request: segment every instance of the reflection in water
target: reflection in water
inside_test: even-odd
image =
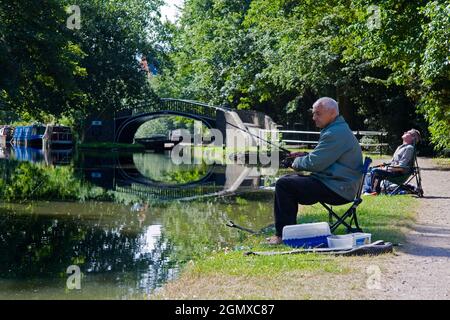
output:
[[[136,217],[129,212],[126,207],[109,204],[93,204],[89,205],[73,204],[60,204],[53,206],[43,203],[37,203],[29,207],[13,205],[0,209],[1,218],[0,225],[0,283],[17,280],[13,294],[20,295],[34,295],[25,288],[31,285],[44,288],[49,286],[57,292],[58,287],[61,294],[65,291],[66,269],[71,265],[78,265],[85,276],[82,282],[83,286],[91,287],[101,285],[110,292],[97,298],[120,298],[131,293],[135,295],[150,293],[162,283],[174,276],[177,264],[169,258],[172,244],[161,233],[161,226],[158,221],[152,221],[153,225],[146,224],[138,226]],[[8,297],[8,288],[2,288],[0,296]],[[83,291],[89,295],[89,290]]]
[[[46,149],[29,147],[17,146],[12,146],[8,145],[0,148],[0,159],[8,159],[15,160],[23,162],[38,163],[42,163],[49,166],[54,165],[67,165],[71,163],[72,159],[73,153],[72,149]]]
[[[272,197],[265,193],[254,193],[262,184],[270,183],[271,172],[263,172],[258,169],[240,166],[221,166],[209,167],[204,165],[177,167],[167,163],[169,159],[156,155],[148,155],[83,153],[75,159],[74,166],[59,167],[46,167],[31,162],[45,163],[45,156],[41,158],[28,150],[19,157],[21,150],[12,150],[10,160],[0,159],[0,186],[11,199],[27,200],[32,199],[54,199],[50,202],[26,202],[22,204],[0,204],[0,298],[51,299],[57,298],[78,299],[101,299],[146,298],[166,282],[176,276],[181,266],[192,258],[228,247],[232,247],[244,236],[239,231],[226,227],[225,222],[230,220],[253,229],[263,228],[272,222]],[[82,290],[67,290],[66,283],[68,276],[66,269],[72,265],[78,265],[84,275],[81,282]],[[240,198],[231,197],[222,199],[212,198],[189,202],[167,201],[224,192],[253,192],[248,195],[243,193]],[[85,202],[55,202],[59,199],[81,200]],[[114,202],[95,202],[88,199],[110,199]],[[177,170],[186,172],[176,178]],[[101,191],[92,188],[92,184],[96,184]]]
[[[221,196],[256,190],[273,183],[273,178],[277,173],[276,169],[268,168],[248,167],[236,164],[226,165],[205,165],[207,164],[178,166],[172,165],[169,155],[151,154],[116,154],[106,158],[99,158],[97,154],[82,154],[81,167],[85,180],[109,190],[114,191],[114,197],[126,200],[127,195],[133,199],[170,201],[177,200],[189,200],[215,196]]]
[[[9,147],[5,147],[0,145],[0,159],[10,159],[11,155],[11,148]]]
[[[69,299],[76,298],[100,299],[145,298],[166,282],[176,276],[181,265],[196,256],[227,247],[233,247],[243,234],[224,226],[228,218],[256,229],[262,228],[271,222],[271,213],[267,204],[241,200],[239,205],[233,202],[228,203],[216,202],[195,202],[188,204],[176,203],[161,207],[151,207],[146,212],[146,219],[140,222],[138,212],[133,212],[130,206],[107,203],[47,203],[39,202],[26,205],[0,205],[0,298],[37,298],[42,299],[65,298]],[[71,265],[79,266],[84,275],[81,290],[66,290],[67,277],[66,270]]]
[[[169,159],[167,154],[137,153],[132,156],[132,164],[140,174],[151,181],[175,185],[190,183],[201,180],[208,172],[209,167],[204,164],[192,164],[188,165],[186,164],[176,165]]]

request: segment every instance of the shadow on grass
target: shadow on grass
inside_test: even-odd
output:
[[[362,204],[357,208],[357,215],[360,227],[366,232],[372,234],[372,242],[378,240],[388,241],[394,243],[399,243],[404,242],[406,237],[405,232],[407,229],[411,229],[414,221],[413,215],[410,209],[414,201],[412,197],[410,203],[400,203],[390,200],[386,197],[381,197],[378,199],[370,199],[366,205]],[[298,223],[328,222],[329,217],[326,209],[318,205],[303,207],[297,218]],[[333,209],[338,215],[342,215],[349,208],[351,204],[333,207]],[[335,232],[335,234],[345,234],[347,229],[341,225]]]

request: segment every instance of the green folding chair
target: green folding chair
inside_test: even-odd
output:
[[[359,225],[357,215],[357,207],[363,202],[361,195],[364,183],[364,179],[369,169],[370,164],[372,163],[372,158],[366,157],[364,161],[363,166],[361,171],[362,179],[354,199],[351,205],[344,214],[340,216],[340,215],[333,211],[332,207],[324,202],[319,203],[328,211],[329,215],[329,220],[330,228],[331,232],[335,232],[338,227],[342,225],[347,228],[347,233],[363,232]],[[353,228],[353,224],[355,225]]]

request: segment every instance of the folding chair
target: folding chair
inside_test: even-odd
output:
[[[333,211],[332,207],[322,202],[319,203],[326,208],[329,214],[329,221],[331,232],[334,232],[340,225],[344,225],[347,229],[348,233],[362,232],[362,230],[359,226],[357,218],[357,214],[356,210],[358,206],[362,203],[361,195],[364,183],[364,177],[366,176],[369,167],[372,162],[372,158],[366,157],[364,161],[363,167],[361,172],[362,176],[361,182],[356,195],[354,199],[350,208],[341,216]],[[352,227],[353,223],[355,224],[355,227]],[[349,222],[345,221],[350,218]],[[333,222],[333,218],[337,219]]]
[[[413,157],[410,164],[409,169],[406,174],[396,177],[392,177],[383,179],[398,185],[395,189],[391,191],[385,192],[386,195],[398,195],[401,191],[405,191],[408,193],[415,194],[419,197],[423,197],[424,194],[421,182],[420,169],[418,163],[416,152],[416,147],[414,144],[414,150]],[[409,183],[415,178],[415,186]]]

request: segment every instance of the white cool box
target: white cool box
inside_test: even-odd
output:
[[[344,235],[332,235],[330,229],[329,224],[325,222],[319,223],[310,223],[286,226],[283,228],[282,237],[283,243],[292,247],[305,247],[303,248],[313,247],[341,249],[349,249],[371,243],[371,234],[367,233],[356,233]]]

